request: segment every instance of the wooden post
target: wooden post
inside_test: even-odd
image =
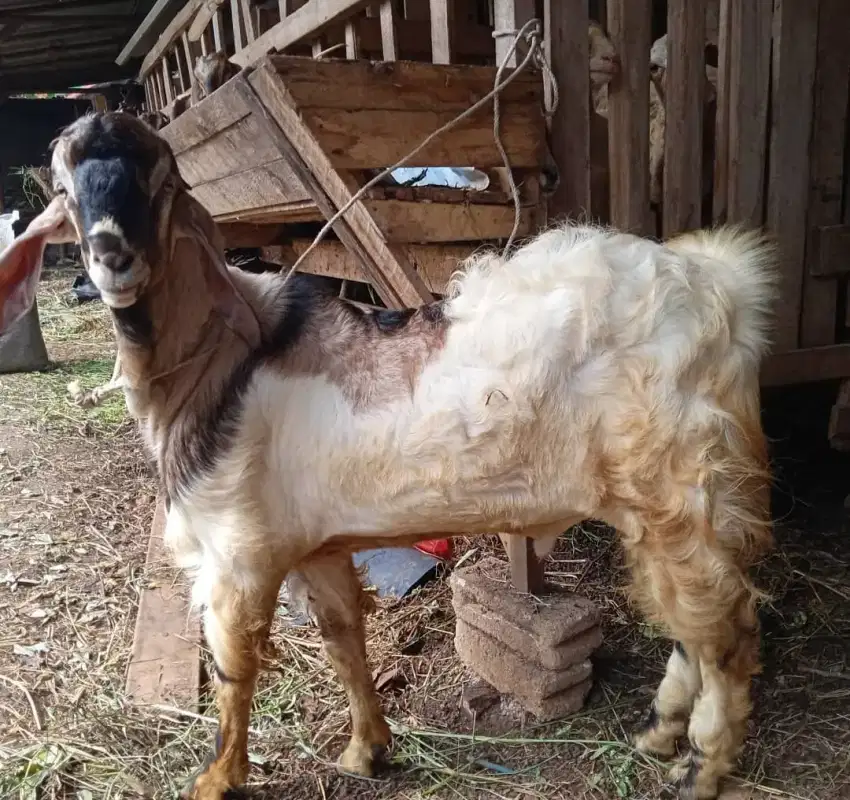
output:
[[[651,0],[608,0],[607,9],[610,37],[621,61],[621,74],[609,85],[609,167],[612,223],[615,227],[637,234],[647,234],[651,229],[649,222],[649,53],[651,42]]]
[[[150,85],[150,79],[144,79],[143,84],[145,95],[147,108],[148,112],[154,110],[153,98]]]
[[[187,32],[184,31],[181,36],[185,59],[189,70],[189,88],[194,92],[195,85],[198,83],[194,73],[194,67],[196,58],[195,47],[194,49],[188,38]]]
[[[771,3],[754,3],[749,0],[730,0],[729,41],[729,126],[728,221],[760,226],[764,220],[764,191],[767,145],[767,110],[769,91],[771,32],[773,8]]]
[[[258,32],[255,27],[255,21],[253,18],[250,0],[241,0],[242,23],[243,23],[247,43],[253,42],[257,38]]]
[[[506,34],[497,36],[495,41],[496,61],[497,66],[501,65],[515,37],[509,32],[518,30],[530,19],[535,16],[535,0],[494,0],[494,30]],[[527,48],[524,42],[520,42],[506,65],[508,67],[516,67],[527,53]]]
[[[544,19],[547,55],[559,87],[560,100],[558,109],[551,121],[549,143],[559,177],[557,189],[548,201],[548,214],[551,219],[570,215],[577,216],[590,209],[589,155],[589,114],[593,113],[589,106],[589,77],[588,14],[586,0],[545,0]]]
[[[231,0],[231,21],[233,33],[234,47],[237,52],[243,49],[246,43],[242,33],[242,28],[240,24],[240,0]]]
[[[544,567],[543,562],[535,554],[532,539],[518,535],[499,535],[509,557],[512,585],[519,591],[536,595],[542,594],[545,590]]]
[[[702,168],[704,99],[706,78],[704,57],[706,8],[705,0],[668,0],[668,62],[665,83],[666,130],[665,134],[663,211],[664,237],[671,237],[681,232],[700,228],[702,219]]]
[[[345,24],[344,32],[345,38],[345,52],[347,60],[357,60],[360,56],[360,52],[359,37],[355,22],[352,19]]]
[[[167,54],[164,54],[161,60],[161,65],[166,104],[170,104],[174,99],[175,95],[167,59]]]
[[[216,52],[224,50],[222,31],[222,13],[219,7],[215,12],[212,19],[212,24],[213,42]]]
[[[776,0],[775,13],[771,98],[772,110],[767,207],[767,225],[779,241],[782,262],[780,302],[777,306],[773,340],[773,352],[780,352],[798,348],[807,227],[807,210],[814,87],[817,50],[818,6],[809,0]]]
[[[816,82],[814,92],[814,116],[810,150],[811,156],[810,190],[808,200],[808,219],[809,239],[806,249],[806,272],[803,289],[803,307],[800,341],[802,347],[833,344],[837,325],[837,281],[815,277],[810,274],[817,255],[811,237],[816,227],[841,224],[841,204],[845,141],[847,127],[850,36],[846,5],[842,0],[820,0],[817,47]]]
[[[432,56],[432,62],[436,64],[452,64],[452,40],[454,24],[454,0],[430,0],[431,28]]]
[[[718,61],[715,136],[715,160],[714,165],[712,210],[713,222],[717,225],[725,224],[728,213],[729,138],[730,58],[730,42],[731,36],[730,23],[731,19],[730,10],[731,0],[719,0]]]
[[[380,23],[382,46],[382,54],[384,61],[396,61],[399,57],[397,38],[396,23],[393,6],[393,0],[382,0],[380,7]]]

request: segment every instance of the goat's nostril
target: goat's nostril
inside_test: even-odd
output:
[[[118,252],[108,252],[102,255],[99,259],[103,266],[114,272],[123,272],[130,268],[133,262],[133,257],[131,253],[120,251]]]
[[[121,238],[113,233],[105,231],[97,233],[90,237],[89,242],[93,254],[101,259],[108,254],[120,253],[123,248]]]

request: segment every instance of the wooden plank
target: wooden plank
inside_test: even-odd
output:
[[[126,677],[126,696],[138,703],[171,705],[185,710],[196,711],[199,703],[201,674],[200,643],[201,635],[199,618],[195,612],[190,613],[189,590],[184,581],[175,582],[160,578],[141,590],[132,649]],[[161,571],[163,564],[170,564],[170,557],[163,539],[166,518],[164,501],[161,497],[156,507],[147,553],[146,568],[152,578]]]
[[[241,15],[240,10],[240,0],[231,0],[230,4],[231,10],[231,24],[233,36],[234,47],[237,52],[241,51],[247,44],[243,35],[243,29],[240,20]]]
[[[233,85],[229,81],[212,95],[204,99],[162,130],[160,134],[169,144],[174,154],[178,156],[183,152],[191,148],[204,143],[213,136],[232,126],[247,116],[249,112],[247,107]]]
[[[382,45],[382,53],[384,61],[394,61],[398,60],[399,56],[396,21],[393,6],[393,0],[382,0],[380,7],[380,25]]]
[[[535,555],[532,539],[518,535],[499,534],[505,548],[510,562],[511,581],[515,589],[521,592],[538,595],[544,593],[545,589],[544,570],[543,562]]]
[[[808,0],[775,0],[775,21],[774,26],[769,173],[767,205],[767,224],[780,245],[781,269],[780,302],[777,306],[774,327],[774,353],[798,348],[807,227],[807,200],[810,174],[809,159],[813,109],[813,92],[816,64],[818,5]]]
[[[278,160],[281,156],[274,142],[269,139],[262,121],[252,115],[248,115],[200,144],[182,152],[177,157],[180,172],[186,182],[193,187],[243,172],[246,170]]]
[[[298,9],[232,57],[233,62],[242,67],[252,64],[273,49],[281,51],[301,41],[314,38],[325,30],[364,8],[371,0],[313,0]]]
[[[847,23],[846,4],[840,0],[820,0],[813,128],[811,140],[810,184],[807,222],[810,232],[815,228],[841,223],[842,192],[850,74],[850,27]],[[832,344],[835,340],[838,291],[836,282],[815,277],[811,273],[813,265],[814,248],[807,248],[803,293],[800,345],[806,347]]]
[[[158,110],[164,108],[167,104],[165,92],[161,70],[158,70],[153,73],[155,84],[157,90],[159,103]]]
[[[205,0],[188,0],[184,6],[179,10],[160,36],[154,46],[148,53],[143,60],[139,75],[144,77],[151,72],[160,60],[162,56],[177,40],[182,32],[188,28],[195,14]]]
[[[850,377],[850,344],[836,344],[818,347],[796,349],[768,356],[762,367],[760,379],[763,386],[775,386],[797,384],[846,378]]]
[[[668,0],[668,61],[665,83],[666,130],[665,135],[663,213],[664,237],[672,237],[680,232],[701,228],[703,190],[702,181],[703,123],[705,78],[705,32],[706,0]]]
[[[729,145],[728,222],[741,222],[756,226],[764,223],[764,190],[767,147],[767,112],[769,93],[771,31],[773,8],[771,3],[760,3],[749,0],[730,0],[730,8]]]
[[[317,141],[303,124],[282,83],[269,64],[265,62],[256,69],[247,82],[239,77],[234,79],[255,114],[264,115],[269,132],[322,212],[329,217],[351,199],[351,189],[333,167]],[[399,248],[387,243],[374,220],[361,203],[354,203],[344,218],[333,227],[341,241],[354,253],[384,302],[393,307],[413,306],[432,300],[432,295]]]
[[[216,221],[222,224],[237,223],[247,223],[259,226],[276,226],[282,224],[291,224],[305,222],[320,222],[325,219],[313,201],[306,201],[274,204],[247,211],[241,210],[235,213],[221,214],[215,217]]]
[[[237,214],[248,214],[253,210],[266,208],[271,205],[277,205],[306,202],[310,198],[286,160],[278,157],[277,160],[211,181],[198,184],[192,188],[192,193],[207,209],[214,217]],[[317,210],[312,218],[321,220],[321,215]]]
[[[255,41],[260,32],[256,27],[250,0],[241,0],[241,17],[246,39],[246,44]]]
[[[357,111],[342,111],[338,109],[312,109],[302,111],[303,120],[313,133],[334,167],[349,170],[380,168],[396,163],[414,150],[427,136],[456,117],[455,112]],[[410,167],[453,166],[460,164],[474,164],[477,168],[501,167],[504,162],[492,136],[492,108],[487,106],[436,139],[405,164]],[[542,165],[545,151],[545,128],[541,109],[531,109],[524,105],[504,105],[500,138],[514,168],[538,167]]]
[[[816,227],[811,233],[810,252],[809,262],[810,266],[809,275],[820,278],[833,278],[850,274],[850,224],[839,224]]]
[[[432,63],[437,64],[452,64],[454,13],[454,0],[430,0],[430,17],[432,52]]]
[[[475,205],[471,204],[406,202],[398,200],[364,201],[364,206],[371,214],[385,235],[387,241],[411,243],[474,241],[509,238],[514,223],[514,206]],[[527,207],[521,210],[521,218],[518,236],[527,236],[534,232],[535,217],[533,208]]]
[[[408,259],[429,290],[437,294],[444,294],[448,282],[452,276],[473,253],[478,247],[471,245],[413,245],[403,248]],[[368,278],[355,258],[340,241],[324,241],[307,257],[299,271],[341,279],[368,282]],[[311,245],[311,240],[296,239],[286,243],[287,259],[278,261],[272,252],[268,255],[277,263],[292,263],[291,256],[299,257]]]
[[[730,8],[731,0],[719,0],[718,45],[718,64],[716,98],[715,141],[712,211],[713,221],[717,226],[726,222],[728,211],[729,147],[730,52],[731,31],[730,27],[731,17]]]
[[[162,77],[165,92],[166,104],[173,102],[175,94],[167,58],[167,54],[162,57],[161,61]]]
[[[454,28],[455,35],[453,55],[458,64],[481,64],[486,60],[492,62],[495,51],[495,43],[492,35],[492,29],[486,26],[461,20],[456,22]],[[419,22],[395,17],[395,22],[397,41],[400,57],[410,61],[431,62],[431,44],[429,28]],[[358,20],[361,51],[380,60],[393,60],[383,58],[382,51],[383,45],[380,19],[364,17]]]
[[[549,218],[581,215],[590,209],[589,97],[589,77],[588,14],[586,0],[545,0],[544,13],[544,28],[546,32],[546,52],[559,87],[560,103],[551,121],[549,142],[559,179],[555,191],[547,200]]]
[[[349,110],[448,111],[460,113],[493,89],[496,70],[493,66],[443,65],[406,61],[391,63],[316,61],[310,58],[272,55],[268,59],[299,107],[303,109],[315,108]],[[541,107],[543,95],[540,75],[528,73],[519,76],[502,91],[503,104],[521,103],[533,107]]]
[[[185,59],[182,43],[176,45],[173,52],[176,63],[178,80],[181,94],[189,90],[191,85],[190,77],[191,71],[191,63]],[[187,71],[187,64],[189,67]]]
[[[609,86],[609,107],[608,111],[610,194],[612,224],[622,230],[645,235],[653,228],[649,223],[649,65],[651,6],[650,0],[608,0],[607,11],[610,37],[620,58],[621,72]]]

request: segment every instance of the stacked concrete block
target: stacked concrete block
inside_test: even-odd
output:
[[[450,578],[457,621],[455,643],[460,659],[475,673],[502,693],[511,695],[529,712],[543,722],[579,711],[592,685],[592,668],[589,657],[602,643],[599,608],[587,599],[566,591],[553,589],[544,596],[538,598],[512,590],[506,564],[490,557],[471,567],[458,570]]]

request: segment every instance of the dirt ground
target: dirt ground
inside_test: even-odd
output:
[[[109,324],[101,303],[77,307],[66,299],[73,272],[54,270],[43,281],[39,300],[45,334],[55,369],[38,375],[0,376],[0,798],[127,798],[172,796],[207,754],[215,725],[206,696],[200,709],[138,708],[125,701],[123,690],[139,590],[152,580],[183,580],[171,571],[145,575],[144,558],[156,487],[119,396],[97,410],[82,410],[67,402],[64,386],[75,377],[88,388],[110,377],[113,353]],[[396,738],[391,769],[381,780],[365,781],[339,775],[332,765],[344,741],[348,723],[343,696],[323,657],[315,630],[286,626],[283,613],[273,632],[278,654],[262,677],[251,725],[251,796],[293,800],[423,798],[658,798],[663,766],[632,751],[626,735],[641,716],[661,675],[669,647],[656,631],[635,618],[619,589],[624,579],[615,536],[605,529],[587,524],[563,537],[549,568],[552,579],[595,599],[605,611],[605,644],[595,660],[595,685],[585,711],[544,727],[523,719],[512,728],[474,724],[461,710],[460,693],[471,677],[453,655],[453,613],[444,576],[406,600],[382,601],[368,625],[372,664]],[[850,492],[848,458],[826,448],[826,418],[834,386],[767,395],[765,420],[773,445],[777,550],[760,569],[759,582],[772,596],[762,609],[765,669],[755,688],[755,710],[741,764],[725,796],[839,800],[850,797],[850,544],[845,496]],[[496,541],[460,540],[455,555],[468,563],[499,550]]]

